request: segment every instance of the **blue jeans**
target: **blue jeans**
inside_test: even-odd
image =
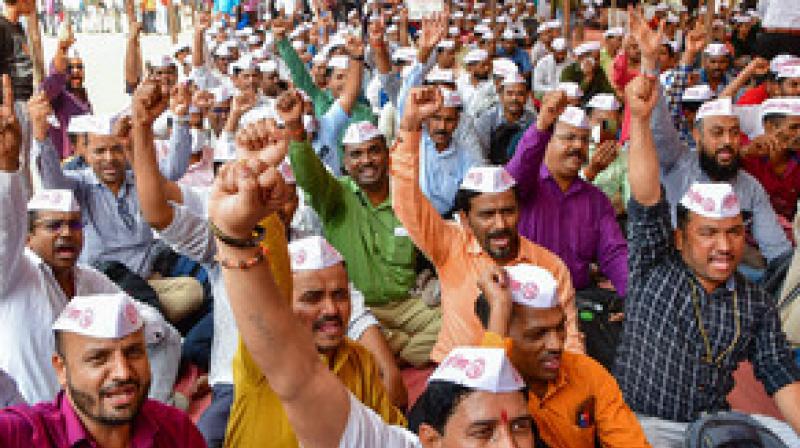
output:
[[[216,384],[212,386],[212,397],[210,405],[205,411],[197,423],[198,428],[202,434],[207,444],[208,448],[221,448],[223,445],[229,417],[234,398],[234,386],[231,384]]]

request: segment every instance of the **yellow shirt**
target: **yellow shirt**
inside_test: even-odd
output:
[[[281,404],[240,338],[238,350],[233,360],[234,396],[226,434],[225,446],[234,447],[282,448],[299,446]],[[401,412],[393,405],[382,384],[378,370],[373,358],[365,348],[346,339],[334,357],[332,370],[353,395],[381,416],[387,423],[406,426],[406,421]],[[272,273],[279,288],[289,301],[291,294],[291,271],[284,227],[276,214],[262,221],[268,235],[264,243],[269,250],[268,257]]]

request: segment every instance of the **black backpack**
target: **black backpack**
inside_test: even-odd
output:
[[[707,415],[692,423],[687,429],[685,441],[685,448],[789,448],[777,436],[750,416],[736,412],[720,412]]]

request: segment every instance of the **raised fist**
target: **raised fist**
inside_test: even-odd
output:
[[[4,158],[9,157],[18,159],[18,157],[21,141],[21,129],[15,113],[13,87],[9,75],[3,74],[2,79],[3,99],[0,108],[0,155]]]
[[[169,97],[165,91],[165,87],[154,78],[148,78],[138,86],[134,93],[132,100],[132,115],[134,125],[150,126],[166,109],[169,102]]]
[[[422,122],[433,115],[442,107],[443,98],[438,86],[425,86],[423,87],[416,87],[411,89],[407,98],[401,125],[402,129],[414,131],[421,129]]]
[[[550,129],[567,106],[567,97],[565,92],[561,90],[555,90],[550,92],[549,92],[543,97],[538,118],[537,119],[537,128],[540,130],[545,130]]]
[[[626,103],[630,110],[632,118],[649,119],[658,99],[658,92],[655,85],[657,80],[648,78],[644,76],[638,76],[631,81],[626,87],[625,92]]]
[[[46,139],[50,125],[48,122],[48,117],[53,112],[49,100],[44,92],[40,92],[32,95],[28,102],[28,113],[30,118],[32,134],[36,140],[42,141]]]

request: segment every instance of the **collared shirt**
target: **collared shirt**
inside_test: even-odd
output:
[[[366,195],[350,177],[337,178],[329,173],[309,145],[292,141],[288,152],[298,185],[306,192],[310,204],[322,220],[324,236],[341,253],[347,264],[349,278],[364,295],[367,305],[379,305],[408,298],[409,291],[415,284],[415,251],[412,243],[392,209],[392,197],[388,197],[382,204],[374,206]]]
[[[307,93],[312,101],[314,107],[315,117],[321,117],[326,113],[336,100],[330,90],[326,89],[320,89],[313,81],[305,65],[296,52],[288,40],[284,39],[277,42],[277,48],[281,57],[285,62],[291,74],[292,81],[297,87]],[[369,121],[376,125],[377,120],[368,103],[359,100],[354,103],[352,109],[349,124],[364,121]],[[338,142],[341,143],[341,137]]]
[[[668,72],[661,78],[664,93],[672,120],[673,124],[679,132],[679,136],[682,142],[691,148],[695,147],[694,139],[691,133],[691,128],[683,112],[682,101],[682,97],[688,86],[688,80],[692,67],[689,65],[679,64],[676,68]]]
[[[494,134],[503,124],[509,124],[506,118],[502,104],[497,104],[491,109],[485,111],[478,116],[474,122],[476,133],[483,153],[483,157],[487,158],[491,149]],[[536,113],[525,108],[519,119],[513,124],[517,126],[520,131],[524,131],[536,118]],[[509,148],[511,149],[503,154],[510,154],[514,152],[514,148]]]
[[[556,183],[544,162],[546,147],[552,136],[550,132],[539,131],[535,126],[531,126],[522,138],[512,159],[506,166],[506,170],[516,179],[520,202],[520,217],[518,228],[522,235],[552,251],[564,260],[570,271],[574,287],[579,290],[590,286],[590,264],[596,262],[601,270],[612,282],[619,295],[624,296],[627,286],[627,245],[617,222],[615,212],[608,198],[596,187],[579,178],[575,179],[564,193]]]
[[[7,447],[56,448],[68,447],[73,448],[99,448],[85,427],[64,392],[58,393],[54,401],[38,404],[32,407],[22,405],[4,409],[0,413],[0,445]],[[187,414],[175,408],[150,400],[146,400],[132,424],[130,444],[130,448],[194,448],[206,446],[204,439]]]
[[[392,150],[392,193],[395,199],[394,210],[416,245],[436,267],[441,287],[442,327],[430,358],[439,363],[453,347],[479,344],[483,333],[482,327],[474,311],[474,305],[479,293],[477,281],[483,271],[495,262],[482,248],[468,226],[452,222],[446,222],[424,196],[418,184],[419,159],[416,150],[421,133],[401,133],[402,141]],[[582,336],[577,328],[574,292],[567,268],[559,258],[549,251],[520,236],[518,255],[508,265],[524,263],[534,264],[550,271],[558,282],[559,301],[567,317],[567,350],[583,352]]]
[[[183,205],[173,205],[174,213],[172,222],[165,228],[159,232],[159,237],[177,252],[201,263],[208,273],[214,299],[214,336],[211,349],[209,375],[209,384],[233,384],[236,365],[234,358],[239,348],[238,339],[238,328],[231,308],[219,265],[215,259],[216,251],[216,242],[208,226],[207,207],[210,191],[205,189],[182,187]],[[275,214],[261,222],[266,230],[266,238],[264,242],[270,252],[269,263],[276,283],[287,298],[291,295],[291,277],[289,269],[289,259],[284,226]]]
[[[606,169],[596,175],[592,183],[602,191],[608,197],[615,209],[619,206],[624,210],[630,198],[630,186],[628,180],[628,151],[626,146],[622,146],[615,160],[610,163]],[[590,161],[596,149],[596,144],[591,144],[589,150],[589,154],[588,158]]]
[[[774,300],[761,289],[738,274],[711,293],[707,293],[676,249],[673,241],[669,207],[662,192],[662,199],[657,205],[646,207],[632,200],[628,208],[628,223],[630,235],[630,283],[625,305],[625,319],[614,371],[626,401],[635,412],[654,417],[681,422],[695,421],[702,412],[714,412],[729,409],[726,397],[734,385],[733,374],[741,360],[753,362],[755,374],[770,396],[786,385],[800,380],[800,369],[796,366],[780,324]],[[704,361],[707,352],[702,333],[706,333],[713,358],[723,357],[718,364]],[[736,321],[741,326],[737,336]]]
[[[66,88],[67,78],[66,73],[58,73],[51,65],[50,74],[42,83],[42,88],[46,94],[50,102],[53,113],[58,121],[59,127],[52,126],[49,131],[50,138],[56,148],[59,152],[62,158],[72,155],[74,151],[68,137],[68,132],[69,123],[72,117],[92,113],[91,103],[85,102]]]
[[[736,75],[732,68],[727,71],[725,73],[724,71],[721,82],[717,85],[716,89],[713,89],[715,95],[719,96],[726,87],[732,82]],[[702,67],[699,72],[700,74],[700,84],[707,84],[711,87],[706,70]],[[734,100],[738,99],[739,94],[738,93],[734,95]]]
[[[666,103],[662,95],[655,106],[651,119],[651,128],[653,132],[654,144],[658,153],[662,179],[666,192],[666,197],[672,209],[673,224],[676,222],[676,206],[693,182],[709,182],[710,180],[700,167],[698,153],[690,150],[682,143],[674,126],[672,126]],[[763,256],[771,261],[793,249],[779,223],[765,190],[754,177],[741,169],[736,176],[729,182],[733,187],[743,211],[752,215],[752,221],[748,227],[756,241]]]
[[[253,359],[249,355],[243,356],[243,364],[235,378],[235,391],[237,399],[231,410],[231,416],[225,439],[226,445],[233,447],[287,448],[298,447],[299,443],[293,431],[279,398],[271,388]],[[331,370],[336,376],[359,401],[379,415],[387,424],[405,426],[406,418],[391,402],[382,384],[378,369],[370,353],[356,342],[345,339],[330,363],[325,356],[321,355],[326,366],[332,366]]]
[[[339,443],[339,448],[368,447],[397,448],[423,448],[418,437],[403,427],[390,425],[386,423],[374,412],[362,403],[351,393],[349,397],[350,404],[347,422]]]
[[[529,395],[529,409],[536,423],[539,435],[549,448],[594,448],[598,439],[605,448],[633,448],[650,446],[635,415],[624,401],[621,390],[612,375],[601,365],[587,355],[566,352],[561,354],[559,371],[556,380],[549,383],[545,394],[541,398],[532,392]],[[512,340],[490,332],[486,332],[480,346],[503,348],[509,353],[514,345]]]
[[[485,164],[483,158],[474,145],[462,145],[456,140],[454,135],[450,145],[445,150],[439,151],[426,130],[419,147],[420,157],[424,162],[420,165],[419,180],[421,189],[440,214],[445,214],[451,211],[454,205],[455,196],[464,177],[471,167]]]
[[[533,89],[536,94],[541,96],[548,92],[556,89],[558,85],[563,71],[567,66],[572,64],[573,60],[567,56],[561,63],[556,62],[554,55],[552,53],[546,55],[539,60],[535,67],[533,75]]]
[[[780,175],[776,173],[768,157],[744,157],[743,162],[745,170],[757,179],[764,188],[769,197],[770,202],[776,213],[791,222],[794,218],[800,193],[800,158],[791,152],[784,172]]]
[[[48,265],[25,245],[27,222],[24,180],[21,173],[0,172],[0,229],[0,273],[0,321],[15,325],[0,325],[0,337],[6,348],[0,351],[0,368],[14,378],[23,397],[30,403],[52,400],[60,388],[51,361],[55,346],[51,325],[69,301]],[[180,335],[154,310],[143,317],[147,326],[161,334],[161,339],[147,346],[153,374],[152,397],[163,401],[169,397],[177,370],[177,365],[180,355]],[[121,292],[120,288],[104,275],[90,267],[77,264],[74,269],[75,295],[85,295]],[[151,309],[148,305],[136,302],[140,310]]]
[[[79,261],[91,265],[104,261],[119,261],[145,279],[150,276],[154,260],[162,246],[153,236],[151,228],[142,216],[136,191],[133,171],[127,170],[121,187],[116,195],[99,180],[91,168],[74,171],[63,171],[60,165],[60,158],[48,137],[43,143],[34,139],[33,155],[37,155],[43,188],[72,189],[81,208],[84,225],[84,247]],[[182,176],[186,169],[191,151],[191,137],[187,126],[177,124],[173,129],[170,157],[174,171],[168,178],[176,180]]]

